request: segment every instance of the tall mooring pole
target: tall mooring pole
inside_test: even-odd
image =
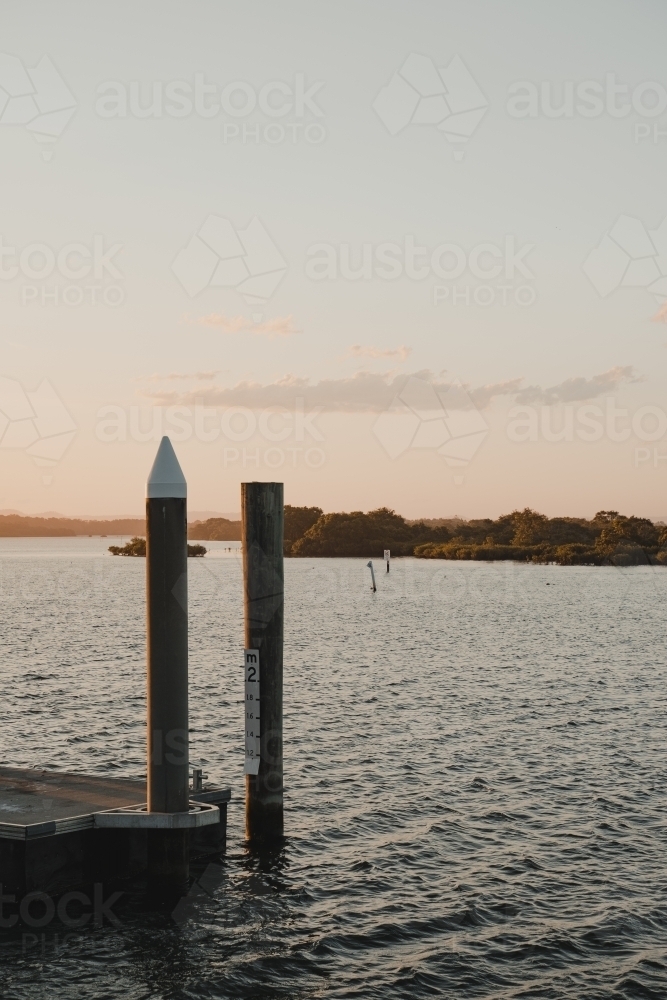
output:
[[[253,482],[241,484],[246,664],[246,688],[260,703],[260,739],[246,735],[246,797],[245,830],[247,840],[258,845],[274,844],[282,839],[284,831],[283,810],[283,643],[284,599],[283,553],[284,519],[283,484]],[[258,689],[251,686],[255,683],[251,667],[258,658]]]
[[[147,659],[147,812],[187,812],[189,804],[187,555],[187,489],[185,479],[168,436],[163,437],[147,482],[146,500]],[[187,882],[189,871],[189,832],[181,829],[149,829],[148,834],[148,869],[150,882],[161,887],[176,886]]]

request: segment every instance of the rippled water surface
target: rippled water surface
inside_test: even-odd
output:
[[[667,666],[667,569],[548,567],[397,560],[372,595],[364,560],[286,560],[285,734],[287,843],[277,858],[256,858],[243,847],[242,593],[239,555],[213,542],[214,552],[190,563],[190,694],[193,762],[232,787],[226,856],[193,870],[198,879],[175,915],[147,910],[138,891],[129,892],[115,907],[121,926],[85,930],[64,944],[51,927],[37,946],[11,938],[0,951],[2,998],[180,998],[667,997]],[[106,557],[107,539],[1,539],[0,546],[2,724],[1,763],[139,777],[145,769],[144,560]]]

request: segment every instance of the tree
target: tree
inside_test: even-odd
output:
[[[616,515],[612,519],[605,521],[596,544],[597,548],[605,554],[610,555],[620,546],[624,547],[633,546],[651,550],[657,549],[659,543],[660,531],[649,519],[632,516],[628,517],[612,512],[602,512]]]
[[[241,540],[241,521],[233,521],[223,518],[210,518],[203,522],[197,521],[188,526],[188,537],[193,540],[219,540],[217,541]]]
[[[518,546],[528,546],[535,545],[548,540],[548,533],[549,519],[544,515],[526,507],[523,511],[513,511],[512,516],[515,529],[511,544]]]
[[[389,548],[393,555],[412,555],[415,544],[431,541],[443,542],[451,538],[450,533],[445,526],[431,527],[422,522],[410,523],[389,508],[383,507],[366,513],[359,511],[344,513],[323,514],[292,547],[291,554],[297,556],[345,556],[382,557],[384,549]]]
[[[124,546],[109,546],[108,551],[115,556],[128,556],[145,557],[146,553],[146,542],[145,538],[135,536]]]
[[[597,522],[604,523],[609,523],[620,516],[618,511],[603,511],[605,510],[596,512],[593,520]]]
[[[285,504],[284,511],[284,536],[286,553],[289,553],[292,544],[302,537],[319,519],[323,513],[322,509],[318,507],[297,507]]]
[[[140,557],[146,557],[146,539],[141,537],[134,537],[124,546],[109,546],[108,550],[113,556]],[[188,557],[203,557],[208,551],[204,546],[196,544],[194,545],[187,544],[187,553]]]

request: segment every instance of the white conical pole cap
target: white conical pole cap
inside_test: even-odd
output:
[[[146,484],[146,498],[187,498],[187,484],[170,440],[166,435],[162,439]]]

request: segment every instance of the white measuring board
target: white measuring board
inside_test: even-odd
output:
[[[259,672],[259,650],[248,649],[244,651],[245,713],[245,759],[244,774],[258,775],[260,759],[260,695]]]
[[[384,561],[387,562],[390,560],[390,550],[386,549],[385,551],[384,549]]]

